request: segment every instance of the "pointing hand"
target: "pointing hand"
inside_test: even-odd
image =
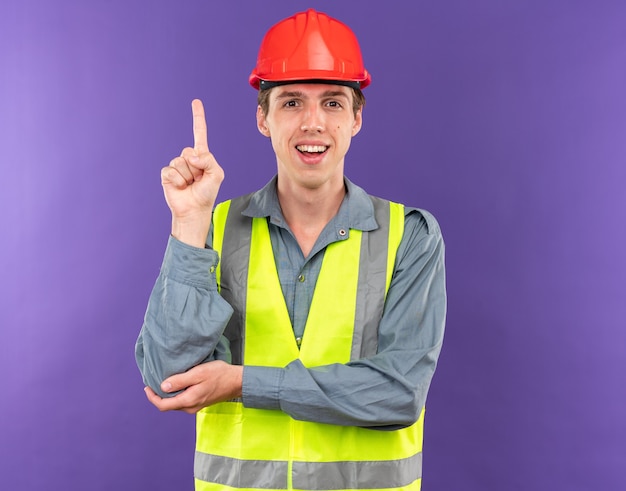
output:
[[[206,119],[202,102],[196,98],[192,103],[194,146],[184,148],[180,156],[173,159],[168,166],[161,170],[161,179],[166,201],[172,213],[172,235],[183,242],[196,247],[204,247],[210,225],[212,212],[220,186],[224,178],[224,172],[208,148]]]
[[[224,178],[224,172],[208,149],[206,121],[202,101],[195,99],[191,104],[193,116],[193,135],[194,141],[193,148],[188,147],[183,150],[180,156],[172,160],[169,165],[161,170],[161,182],[167,203],[172,213],[172,235],[182,241],[197,247],[204,247],[211,222],[211,215],[220,186]]]

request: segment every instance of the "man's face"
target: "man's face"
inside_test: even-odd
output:
[[[344,158],[349,148],[351,138],[359,132],[362,122],[362,114],[360,108],[355,116],[352,106],[352,89],[344,86],[325,84],[287,84],[271,89],[268,114],[264,114],[260,107],[257,110],[257,124],[260,132],[264,135],[270,137],[277,159],[279,182],[309,189],[314,189],[330,184],[343,183]]]

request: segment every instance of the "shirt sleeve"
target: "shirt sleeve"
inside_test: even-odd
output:
[[[144,322],[135,346],[135,357],[144,382],[162,397],[172,397],[175,393],[163,393],[160,388],[161,382],[171,375],[183,372],[201,363],[215,359],[229,359],[228,343],[222,334],[233,312],[232,307],[218,294],[215,271],[218,261],[218,254],[212,249],[202,249],[189,246],[170,236],[160,272],[152,291],[144,318]]]
[[[424,210],[407,209],[405,220],[405,232],[397,254],[396,263],[379,328],[379,345],[376,355],[344,364],[335,364],[308,369],[297,359],[284,368],[244,366],[242,399],[245,406],[266,409],[280,409],[296,419],[340,425],[359,426],[382,430],[391,430],[411,425],[417,420],[424,406],[443,342],[446,313],[446,293],[444,260],[445,248],[439,225],[433,216]]]

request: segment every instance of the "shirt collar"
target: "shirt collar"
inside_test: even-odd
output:
[[[374,208],[371,200],[364,190],[344,177],[345,184],[347,192],[337,214],[333,219],[336,227],[341,228],[365,231],[371,231],[379,228],[374,216]],[[255,218],[262,217],[269,217],[271,222],[278,226],[286,227],[276,190],[277,175],[261,189],[253,194],[247,208],[243,211],[243,215]]]

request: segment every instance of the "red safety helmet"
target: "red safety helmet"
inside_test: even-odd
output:
[[[310,9],[278,22],[268,30],[261,44],[256,65],[248,79],[254,89],[267,88],[276,85],[301,81],[309,81],[336,82],[362,89],[370,84],[371,76],[364,67],[359,45],[355,35],[350,28],[341,22],[323,13]]]

